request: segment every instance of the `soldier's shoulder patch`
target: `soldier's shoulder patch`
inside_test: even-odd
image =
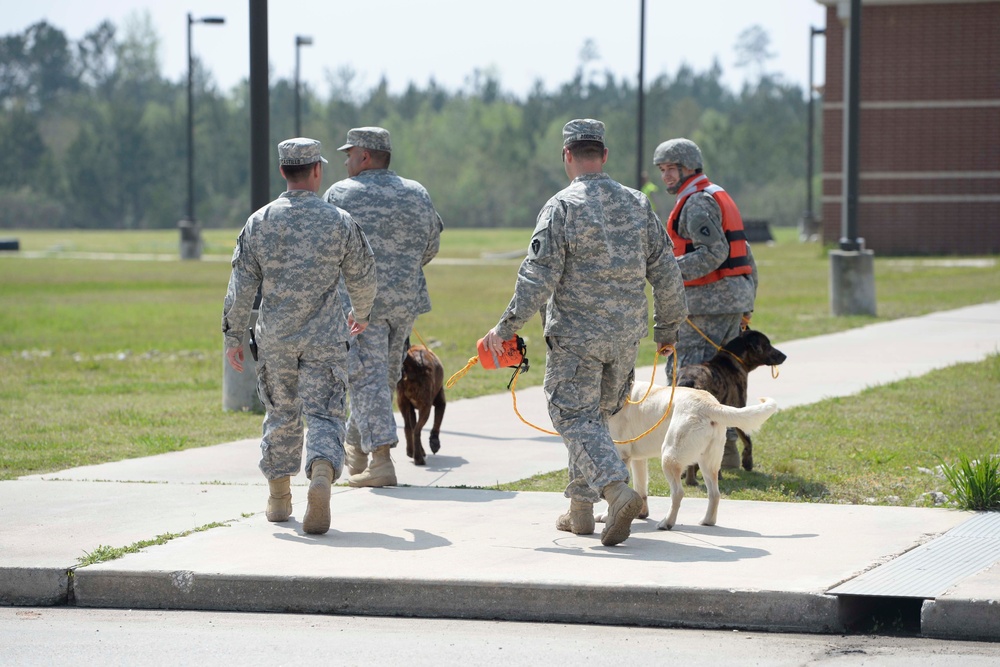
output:
[[[537,259],[545,257],[549,254],[550,244],[550,233],[548,221],[538,223],[534,231],[528,249],[528,258],[533,259]]]
[[[712,232],[709,226],[705,225],[706,226],[702,226],[699,230],[699,233],[706,238],[711,236]]]

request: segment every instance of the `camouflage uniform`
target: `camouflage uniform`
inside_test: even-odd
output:
[[[366,454],[383,445],[395,446],[398,439],[392,396],[399,378],[407,341],[417,316],[432,309],[422,268],[437,255],[443,224],[425,188],[416,181],[402,178],[389,169],[369,169],[330,186],[324,196],[325,200],[349,212],[365,231],[375,255],[379,285],[368,328],[355,339],[349,354],[350,415],[347,426],[347,442],[360,448]],[[354,128],[348,134],[348,143],[337,150],[358,146],[390,152],[389,133],[381,128]]]
[[[685,287],[690,321],[719,346],[739,335],[742,316],[753,311],[758,279],[757,269],[749,243],[746,251],[752,267],[752,274],[726,277],[712,283]],[[695,251],[677,258],[684,280],[695,280],[715,270],[729,256],[729,245],[722,228],[721,208],[711,195],[705,192],[698,192],[688,198],[679,216],[678,231],[681,236],[694,242]],[[717,350],[687,323],[680,328],[678,346],[678,367],[702,362],[714,356]],[[673,366],[668,366],[668,380]]]
[[[352,297],[355,320],[364,324],[372,307],[377,285],[374,257],[363,232],[347,213],[328,204],[310,190],[289,190],[250,216],[239,236],[232,260],[232,270],[221,323],[227,348],[240,346],[259,286],[262,294],[255,334],[258,347],[258,392],[265,409],[259,469],[270,480],[297,474],[302,463],[303,415],[308,423],[305,470],[309,476],[315,459],[328,459],[339,477],[344,461],[345,400],[349,331],[336,287],[342,276]]]
[[[739,334],[742,315],[752,313],[758,281],[757,268],[748,242],[745,250],[751,269],[751,274],[730,276],[705,284],[685,287],[690,320],[705,336],[700,335],[691,325],[683,325],[679,333],[678,367],[704,362],[717,352],[715,345],[721,346]],[[681,238],[690,242],[695,249],[677,258],[685,282],[699,279],[717,270],[730,255],[730,246],[723,229],[722,208],[708,191],[695,191],[685,201],[678,217],[676,231]],[[655,150],[653,160],[655,165],[678,165],[696,173],[667,186],[668,192],[675,193],[679,200],[698,183],[708,179],[702,174],[703,160],[700,148],[690,139],[676,138],[660,143]],[[672,367],[666,369],[668,382],[672,377]]]
[[[607,424],[608,417],[620,410],[631,389],[639,341],[648,334],[648,304],[644,290],[647,280],[653,287],[655,320],[654,339],[658,344],[676,343],[678,327],[686,315],[683,285],[667,234],[643,193],[619,184],[603,173],[582,174],[545,204],[538,216],[526,259],[521,264],[512,300],[494,330],[502,339],[509,339],[544,306],[544,328],[548,347],[544,389],[552,422],[568,447],[569,484],[564,495],[576,501],[598,502],[602,488],[615,481],[627,482],[630,476],[613,443]],[[566,146],[574,140],[572,121],[564,132]],[[599,124],[603,143],[603,124]]]
[[[746,257],[751,268],[750,274],[732,275],[705,284],[686,286],[690,321],[680,328],[678,350],[678,368],[707,361],[717,353],[717,349],[739,335],[743,316],[752,314],[758,282],[757,269],[751,248],[747,242]],[[725,233],[720,205],[707,190],[693,192],[683,203],[677,218],[676,232],[681,238],[690,242],[694,248],[677,259],[685,281],[697,280],[720,268],[730,255],[730,245]],[[703,162],[700,148],[693,142],[683,137],[662,142],[654,151],[654,164],[676,164],[696,173],[668,187],[668,191],[677,193],[678,201],[699,183],[709,181],[702,172]],[[736,447],[737,434],[735,428],[728,428],[722,467],[727,469],[739,467],[739,458]],[[673,365],[668,365],[665,370],[667,382],[673,382]]]

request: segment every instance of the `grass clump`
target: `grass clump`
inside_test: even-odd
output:
[[[987,458],[971,461],[965,454],[960,454],[957,463],[953,464],[942,463],[941,470],[953,489],[953,496],[959,508],[974,511],[1000,511],[1000,456],[994,455]]]
[[[167,533],[159,535],[152,539],[138,541],[124,547],[114,547],[106,545],[100,545],[76,560],[80,567],[118,559],[132,553],[137,553],[143,549],[152,546],[161,545],[178,538],[220,527],[227,527],[230,522],[214,522],[180,533]]]

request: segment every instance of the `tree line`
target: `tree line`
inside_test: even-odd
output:
[[[147,14],[136,14],[119,27],[106,20],[74,43],[58,28],[44,21],[0,39],[0,227],[149,229],[174,227],[185,216],[187,192],[187,78],[172,82],[161,75],[157,55],[159,40]],[[609,157],[606,171],[621,182],[636,187],[638,84],[592,67],[596,44],[586,41],[574,78],[549,91],[539,82],[523,97],[506,93],[496,72],[473,70],[461,90],[446,90],[431,80],[424,88],[411,83],[402,93],[393,94],[385,77],[370,89],[360,90],[350,65],[328,72],[329,92],[324,96],[306,85],[301,86],[302,134],[321,140],[330,159],[324,186],[347,175],[334,151],[351,127],[376,124],[390,130],[393,144],[392,169],[425,185],[448,227],[532,226],[540,205],[567,183],[559,157],[562,124],[574,117],[594,117],[606,122]],[[663,73],[646,82],[643,160],[656,184],[659,177],[651,161],[654,147],[663,140],[684,135],[701,145],[709,177],[732,193],[746,218],[766,218],[776,225],[796,223],[805,205],[806,92],[763,70],[768,37],[758,27],[744,57],[760,68],[755,81],[734,92],[723,85],[719,63],[700,73],[682,65],[673,77]],[[221,92],[205,63],[194,61],[195,186],[196,218],[205,227],[241,226],[250,212],[249,85],[247,81]],[[270,143],[276,164],[276,143],[294,134],[295,81],[279,77],[270,83]],[[661,216],[672,202],[662,191],[655,198]],[[284,184],[275,170],[270,178],[275,197]]]

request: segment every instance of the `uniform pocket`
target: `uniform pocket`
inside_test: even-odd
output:
[[[269,413],[273,408],[273,404],[271,398],[271,393],[268,387],[267,378],[268,380],[268,371],[266,362],[259,365],[257,371],[258,378],[257,387],[258,397],[265,408]]]
[[[564,409],[572,409],[579,405],[580,397],[579,388],[574,381],[579,371],[581,361],[579,356],[561,346],[558,337],[547,337],[546,342],[549,349],[547,356],[544,383],[544,390],[548,400],[554,406]]]

